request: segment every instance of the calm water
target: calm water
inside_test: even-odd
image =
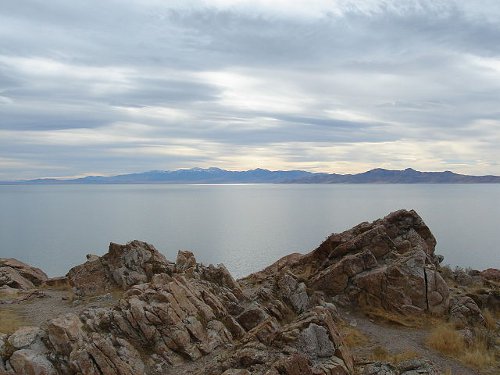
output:
[[[189,249],[195,252],[198,260],[204,263],[224,263],[234,275],[241,276],[260,269],[290,252],[306,252],[314,248],[331,233],[343,231],[362,221],[371,221],[399,208],[416,209],[430,227],[438,241],[437,252],[445,256],[445,263],[482,269],[489,267],[500,268],[500,249],[498,238],[500,227],[500,185],[152,185],[68,186],[0,186],[0,257],[13,257],[40,267],[52,276],[65,274],[70,267],[82,263],[87,253],[104,254],[110,241],[122,243],[137,239],[152,243],[170,259],[175,260],[177,249]]]

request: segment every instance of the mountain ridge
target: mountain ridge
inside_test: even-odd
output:
[[[361,184],[366,183],[389,184],[441,183],[500,183],[500,176],[489,175],[475,176],[455,173],[451,171],[435,172],[424,172],[409,168],[402,170],[394,170],[379,168],[372,169],[365,172],[354,174],[344,174],[311,172],[300,170],[271,170],[259,168],[241,171],[232,171],[214,167],[206,168],[196,168],[172,170],[154,170],[143,172],[116,175],[112,176],[92,176],[70,179],[44,178],[27,180],[5,181],[0,181],[4,185],[49,185],[72,184],[220,184],[243,183],[286,183],[321,184],[328,183]]]

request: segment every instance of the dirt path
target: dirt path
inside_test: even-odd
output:
[[[109,306],[116,302],[119,297],[115,294],[110,293],[104,296],[100,296],[83,300],[76,303],[72,301],[72,293],[67,290],[51,289],[42,289],[40,296],[29,300],[12,304],[0,304],[0,308],[11,313],[18,318],[16,326],[30,325],[35,326],[43,326],[49,320],[68,313],[73,313],[78,314],[85,309],[91,307],[104,307]]]
[[[369,358],[374,347],[379,346],[385,349],[392,354],[396,354],[407,351],[411,351],[416,353],[423,358],[427,358],[440,367],[443,373],[447,370],[451,370],[452,375],[477,375],[481,373],[464,365],[450,357],[446,357],[428,348],[425,344],[425,339],[429,333],[429,329],[417,329],[376,322],[359,313],[343,310],[341,312],[346,321],[370,338],[370,345],[355,349],[355,354],[358,360],[362,362]]]

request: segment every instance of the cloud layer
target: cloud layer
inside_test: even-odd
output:
[[[217,166],[228,169],[269,168],[337,172],[358,172],[376,167],[455,171],[474,174],[500,174],[500,110],[497,103],[500,96],[500,6],[497,1],[480,0],[468,5],[461,1],[243,1],[167,1],[154,0],[100,1],[29,0],[0,2],[0,179],[123,173],[143,170]]]

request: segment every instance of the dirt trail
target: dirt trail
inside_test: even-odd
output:
[[[85,309],[91,307],[105,307],[111,305],[118,300],[116,295],[110,293],[105,296],[100,296],[93,298],[89,298],[78,303],[72,302],[72,294],[69,290],[49,289],[41,289],[41,297],[36,297],[32,299],[18,303],[10,304],[1,304],[0,308],[11,311],[19,318],[20,325],[43,326],[49,320],[68,313],[73,313],[78,314]]]
[[[452,358],[444,356],[439,353],[428,348],[425,344],[425,340],[429,333],[429,329],[423,328],[410,328],[373,321],[362,314],[345,310],[340,311],[344,318],[370,339],[370,343],[366,346],[354,349],[357,360],[362,362],[369,358],[374,347],[379,346],[386,349],[390,354],[396,354],[407,351],[413,351],[423,358],[429,359],[439,367],[443,373],[447,370],[451,370],[452,375],[477,375],[481,373],[462,364]]]

